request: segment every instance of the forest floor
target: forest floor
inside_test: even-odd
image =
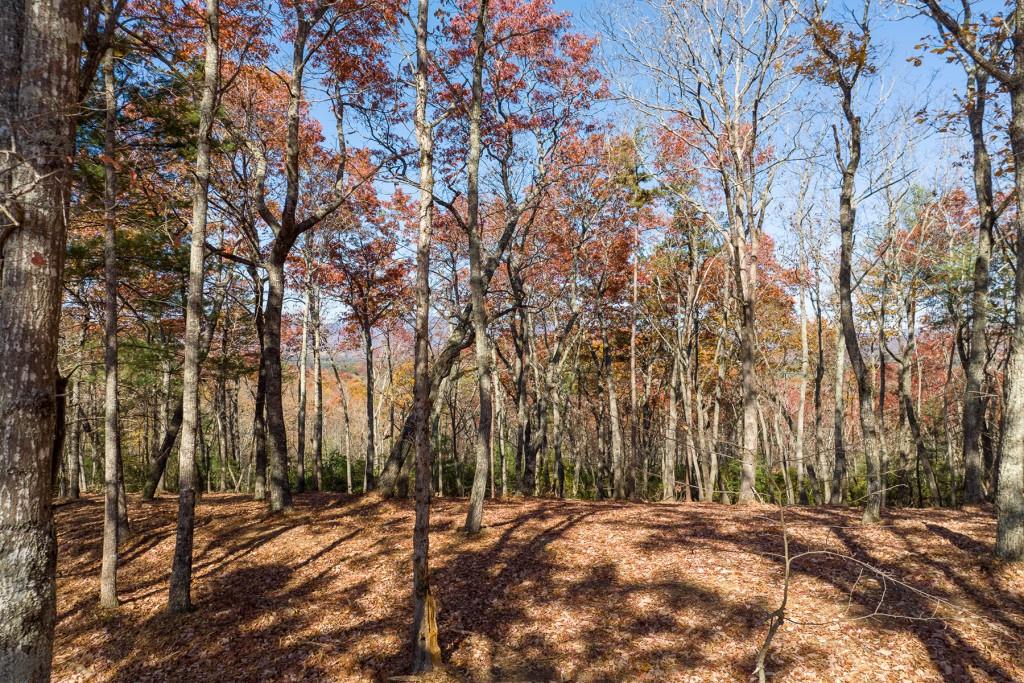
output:
[[[767,615],[779,606],[783,585],[782,534],[776,507],[733,507],[711,504],[643,504],[517,499],[485,503],[485,530],[473,538],[460,531],[467,501],[439,498],[432,507],[431,570],[439,607],[439,630],[448,673],[436,679],[483,681],[741,681],[748,678],[767,630]],[[176,618],[164,612],[174,537],[177,498],[164,497],[150,504],[130,499],[132,535],[123,545],[119,610],[105,611],[97,606],[102,507],[97,497],[58,506],[58,616],[54,661],[55,681],[372,681],[402,674],[409,656],[406,641],[410,620],[412,503],[330,494],[298,495],[291,515],[268,518],[264,506],[241,495],[206,495],[197,509],[192,614]],[[793,561],[787,618],[772,645],[767,665],[770,679],[790,681],[1024,681],[1024,568],[991,561],[995,525],[991,510],[890,510],[880,526],[862,527],[854,510],[804,508],[787,511],[791,553],[822,551]],[[884,572],[876,576],[859,561]]]

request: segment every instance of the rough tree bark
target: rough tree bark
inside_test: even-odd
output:
[[[1018,249],[1013,298],[1014,321],[1004,383],[1003,443],[999,466],[996,495],[997,523],[996,556],[1010,560],[1024,560],[1024,250]],[[994,60],[981,53],[975,42],[976,28],[968,15],[962,18],[968,23],[962,24],[941,6],[938,0],[923,0],[921,4],[937,23],[954,38],[959,47],[972,61],[1007,89],[1010,99],[1010,123],[1008,129],[1011,152],[1014,159],[1014,180],[1016,212],[1015,233],[1018,244],[1024,243],[1024,1],[1016,0],[1005,25],[1010,28],[1010,53]]]
[[[193,202],[186,322],[184,340],[183,392],[183,423],[179,456],[179,504],[175,547],[169,587],[168,610],[175,613],[185,613],[191,609],[190,593],[196,492],[195,457],[199,415],[199,401],[198,390],[201,354],[200,342],[203,311],[203,285],[205,273],[205,241],[210,173],[210,153],[215,103],[218,85],[219,53],[219,0],[205,0],[205,54],[203,83],[200,97]]]
[[[415,483],[415,518],[413,534],[413,619],[411,633],[412,673],[428,672],[441,663],[437,629],[437,605],[430,588],[429,567],[429,542],[431,459],[429,424],[430,412],[431,378],[428,372],[429,341],[430,263],[433,208],[433,126],[428,118],[429,68],[428,36],[429,28],[429,0],[418,0],[416,27],[416,104],[414,124],[419,150],[420,190],[419,225],[417,241],[415,296],[414,405],[414,429],[416,452]]]
[[[104,183],[104,268],[105,290],[104,351],[105,381],[104,482],[104,515],[100,585],[100,606],[113,609],[119,605],[117,594],[117,574],[119,537],[118,510],[120,492],[118,482],[120,451],[118,381],[118,280],[116,256],[116,202],[117,182],[114,158],[116,151],[116,129],[117,107],[114,77],[114,51],[112,46],[105,51],[102,68],[105,102]],[[105,0],[106,15],[112,14],[110,0]]]
[[[305,460],[306,442],[307,372],[311,294],[311,286],[308,259],[304,292],[301,343],[299,362],[298,402],[296,434],[296,491],[302,494],[305,490]]]
[[[9,0],[0,4],[0,157],[0,198],[17,222],[0,219],[0,391],[0,680],[32,682],[49,680],[55,612],[55,582],[56,542],[50,503],[50,463],[55,431],[56,360],[69,195],[69,160],[73,153],[73,107],[77,94],[82,23],[81,3],[74,0]],[[19,194],[6,194],[13,187]]]
[[[471,101],[469,123],[469,149],[467,163],[467,207],[468,219],[466,229],[469,245],[470,283],[478,388],[479,413],[476,434],[476,456],[475,471],[464,530],[470,533],[479,532],[482,523],[483,506],[491,458],[492,400],[492,381],[491,354],[487,337],[488,314],[486,308],[486,290],[483,279],[483,259],[481,241],[482,227],[479,214],[479,176],[482,141],[481,127],[483,96],[483,79],[488,0],[480,0],[474,35],[474,55],[472,71]]]
[[[855,208],[853,204],[855,178],[861,155],[861,118],[853,112],[852,104],[853,82],[841,77],[838,81],[842,96],[842,107],[849,129],[847,157],[844,165],[838,145],[836,151],[837,162],[842,166],[842,181],[839,200],[839,222],[841,234],[841,244],[839,276],[840,315],[845,346],[857,381],[860,423],[865,454],[868,495],[863,516],[864,523],[877,522],[880,518],[882,497],[881,480],[880,444],[874,409],[873,387],[868,369],[861,353],[853,311],[852,296],[852,270],[855,218]]]
[[[364,463],[364,492],[372,490],[376,487],[375,468],[376,452],[375,448],[376,436],[375,382],[372,331],[368,321],[364,321],[362,328],[366,382],[366,443]]]
[[[965,382],[963,405],[963,455],[965,468],[964,504],[979,504],[985,499],[985,470],[981,442],[981,435],[987,403],[984,393],[985,374],[988,352],[987,334],[990,264],[996,215],[994,205],[991,161],[986,144],[984,127],[988,74],[975,66],[969,80],[968,120],[973,152],[973,177],[978,214],[977,252],[975,257],[971,301],[970,346],[968,361],[965,368]]]
[[[313,430],[314,450],[313,465],[314,471],[313,486],[314,490],[323,491],[323,477],[323,380],[321,350],[322,338],[320,322],[320,299],[319,288],[314,293],[314,305],[312,309],[313,349],[314,383],[314,421]]]
[[[829,500],[830,505],[840,506],[845,503],[846,454],[844,430],[845,420],[845,363],[846,355],[845,344],[842,339],[836,338],[836,354],[834,392],[833,438],[834,444],[834,461],[831,496]]]

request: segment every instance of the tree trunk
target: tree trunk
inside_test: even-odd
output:
[[[807,487],[804,479],[806,470],[813,472],[813,468],[806,467],[804,439],[807,383],[809,368],[809,351],[807,321],[803,284],[801,279],[798,294],[798,306],[800,322],[801,355],[800,378],[800,392],[797,416],[794,453],[797,469],[797,481],[799,502],[805,505],[809,503]],[[812,489],[814,476],[812,476]]]
[[[468,217],[467,227],[470,268],[470,286],[475,344],[479,410],[476,434],[476,462],[466,521],[463,529],[469,533],[476,533],[480,530],[491,458],[492,400],[492,381],[491,354],[487,337],[488,314],[486,308],[486,290],[483,280],[483,259],[481,241],[482,228],[479,217],[479,170],[482,151],[481,127],[483,92],[483,74],[486,49],[485,40],[488,5],[488,0],[479,0],[474,37],[474,56],[472,75],[469,144],[467,167],[468,188],[467,193]]]
[[[179,462],[179,503],[175,549],[170,580],[168,607],[171,612],[184,613],[191,609],[190,595],[195,506],[195,454],[199,415],[200,334],[203,311],[203,294],[205,243],[210,172],[210,158],[211,136],[218,83],[219,0],[206,0],[204,77],[199,112],[194,193],[184,349],[183,384],[183,423]]]
[[[73,155],[73,105],[77,92],[82,18],[81,3],[71,0],[8,0],[0,4],[0,120],[0,149],[18,148],[20,159],[4,159],[0,188],[17,188],[19,193],[5,207],[21,219],[17,228],[0,217],[0,376],[0,490],[5,494],[0,510],[0,680],[32,683],[50,680],[55,604],[56,539],[52,520],[50,462],[55,430],[56,365],[69,191],[69,160]]]
[[[666,423],[665,442],[662,466],[662,499],[666,501],[675,500],[675,472],[678,450],[677,445],[678,423],[678,394],[680,367],[678,353],[673,353],[671,376],[669,384],[668,411],[668,418]]]
[[[856,83],[856,74],[853,81],[841,76],[835,81],[841,92],[841,105],[849,130],[847,158],[842,168],[842,181],[839,198],[839,221],[841,236],[839,283],[840,316],[846,349],[857,382],[860,424],[865,455],[868,494],[863,517],[865,523],[877,522],[880,518],[882,494],[880,440],[874,408],[873,386],[860,349],[852,303],[852,268],[856,211],[854,204],[855,182],[861,156],[861,120],[853,110],[853,89]],[[842,155],[837,137],[836,159],[841,161]]]
[[[619,415],[618,402],[613,373],[613,365],[609,347],[607,334],[603,334],[604,345],[602,362],[604,378],[606,386],[609,416],[610,440],[610,450],[612,470],[614,495],[618,500],[626,497],[626,488],[622,438]]]
[[[296,468],[297,476],[296,491],[302,494],[305,490],[305,458],[306,424],[307,382],[307,373],[310,308],[310,284],[308,270],[304,290],[303,313],[302,322],[301,345],[298,370],[299,374],[297,422],[296,436],[297,440],[296,461]]]
[[[117,107],[114,78],[114,58],[113,47],[109,47],[104,54],[102,68],[105,100],[104,187],[104,269],[105,291],[104,350],[105,384],[104,453],[104,517],[100,585],[100,606],[106,608],[115,608],[119,604],[117,593],[119,480],[120,460],[118,376],[118,281],[116,255],[116,201],[117,183],[114,156],[116,152],[116,129]],[[112,13],[110,0],[105,1],[105,11],[108,17]]]
[[[254,466],[255,472],[253,490],[253,500],[265,500],[267,496],[267,434],[266,411],[266,348],[263,297],[263,280],[258,275],[254,267],[250,272],[256,291],[255,312],[254,319],[260,351],[257,384],[254,405],[253,432]]]
[[[376,432],[375,417],[375,383],[373,359],[372,332],[368,324],[364,323],[362,328],[364,350],[366,381],[366,446],[364,462],[364,492],[373,490],[376,484],[374,471],[375,463],[375,436]]]
[[[151,464],[143,490],[141,498],[145,501],[152,500],[158,487],[159,482],[163,481],[166,465],[178,436],[183,420],[183,403],[180,396],[171,414],[164,432],[160,447]]]
[[[270,503],[269,508],[272,513],[279,513],[291,507],[291,494],[288,476],[287,438],[282,399],[281,333],[282,311],[284,292],[284,261],[286,256],[278,249],[266,263],[269,287],[265,315],[265,358],[266,390],[266,417],[268,433],[268,457]]]
[[[416,306],[414,368],[414,427],[416,454],[415,493],[415,520],[413,534],[413,591],[414,612],[411,633],[412,673],[428,672],[442,663],[437,630],[437,607],[430,588],[429,571],[429,537],[431,458],[429,426],[431,383],[427,365],[429,353],[430,251],[432,234],[433,190],[433,130],[428,117],[429,78],[428,73],[430,57],[428,50],[429,0],[418,0],[416,31],[417,54],[415,79],[416,89],[415,130],[419,147],[420,187],[419,226],[417,244],[415,295]]]
[[[842,339],[836,338],[836,354],[834,396],[834,419],[833,423],[834,443],[834,462],[831,497],[829,503],[836,506],[843,505],[845,498],[846,456],[844,432],[845,420],[845,344]]]
[[[312,323],[313,329],[314,400],[314,458],[313,462],[314,472],[313,486],[315,490],[320,491],[324,490],[323,474],[323,380],[321,350],[322,340],[320,317],[320,298],[319,289],[315,292]]]
[[[973,176],[978,213],[977,253],[974,266],[971,310],[969,358],[965,368],[965,384],[962,422],[963,428],[963,455],[965,467],[964,504],[980,504],[985,498],[985,473],[981,441],[986,405],[984,387],[988,348],[987,332],[990,267],[993,239],[993,229],[996,219],[994,207],[991,163],[985,139],[984,125],[988,76],[977,67],[969,80],[970,107],[967,113],[973,149]]]
[[[996,555],[1003,559],[1017,561],[1024,560],[1024,249],[1018,248],[1014,287],[1014,322],[1005,377],[1004,424],[1003,441],[999,462],[996,496],[997,522]],[[1011,90],[1011,109],[1010,134],[1011,150],[1015,159],[1024,159],[1024,85],[1019,84]],[[1017,244],[1024,244],[1024,164],[1017,163],[1014,175],[1017,202],[1016,231]],[[1016,10],[1015,65],[1018,72],[1024,70],[1024,4],[1018,1]]]
[[[756,462],[758,443],[758,418],[756,365],[755,361],[756,341],[753,283],[753,279],[748,272],[754,265],[749,263],[743,236],[735,236],[734,254],[736,274],[736,290],[740,297],[739,303],[741,311],[740,330],[741,387],[742,391],[742,449],[740,489],[737,503],[747,503],[755,500]]]

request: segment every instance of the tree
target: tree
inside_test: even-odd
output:
[[[742,394],[741,467],[739,502],[753,502],[758,444],[758,384],[756,364],[756,308],[760,236],[778,165],[785,156],[784,140],[778,139],[780,119],[786,111],[793,89],[792,67],[800,45],[791,35],[798,17],[796,4],[738,0],[719,0],[694,5],[676,0],[651,0],[640,4],[633,24],[622,27],[620,41],[627,67],[659,84],[650,96],[626,87],[626,96],[644,113],[679,117],[699,136],[701,155],[722,197],[725,220],[720,229],[726,237],[733,278],[732,292],[739,310],[739,350]],[[663,40],[651,42],[650,35],[664,36]],[[715,212],[699,207],[710,218]]]
[[[203,314],[203,283],[205,275],[206,236],[211,159],[211,142],[219,75],[219,33],[220,9],[219,0],[206,0],[204,28],[205,37],[203,83],[199,108],[192,214],[186,322],[184,346],[182,435],[179,453],[179,501],[175,549],[171,572],[168,603],[169,612],[186,613],[191,609],[191,595],[192,553],[196,497],[195,457],[199,422],[199,390],[201,321]]]
[[[398,312],[397,304],[405,298],[408,264],[396,257],[398,221],[379,200],[370,182],[355,195],[342,223],[348,229],[341,234],[331,250],[331,262],[337,270],[339,283],[334,288],[347,307],[347,318],[358,330],[363,342],[366,377],[366,415],[367,429],[365,475],[368,491],[376,487],[374,471],[376,460],[375,431],[375,385],[373,342],[373,331],[382,321]],[[401,205],[405,197],[398,191],[390,203]]]
[[[1005,400],[1003,420],[1003,433],[996,499],[998,513],[996,555],[1007,560],[1024,560],[1024,249],[1017,249],[1013,302],[1014,322],[1004,384]],[[1024,159],[1024,2],[1017,0],[1011,6],[1010,17],[993,20],[996,30],[992,44],[1010,42],[1006,52],[994,59],[983,53],[973,38],[974,26],[964,26],[937,0],[923,0],[922,6],[950,35],[960,50],[1008,91],[1011,111],[1008,135],[1013,159]],[[1024,244],[1024,165],[1017,163],[1013,168],[1016,210],[1015,234],[1016,244]]]
[[[847,128],[845,145],[835,132],[835,160],[841,171],[842,179],[839,195],[839,224],[841,236],[841,248],[838,280],[841,324],[847,355],[853,367],[857,382],[860,420],[867,471],[868,495],[863,516],[865,524],[880,520],[882,497],[880,438],[875,412],[873,385],[861,352],[853,311],[852,294],[853,289],[852,268],[856,216],[855,197],[856,176],[861,160],[862,132],[860,116],[854,111],[854,94],[861,77],[872,73],[875,69],[870,60],[869,2],[865,2],[863,12],[853,31],[849,31],[839,24],[817,17],[811,20],[810,31],[814,52],[802,69],[809,74],[816,74],[826,84],[838,91],[843,114]]]
[[[467,212],[466,231],[469,243],[470,282],[479,406],[476,443],[476,464],[466,521],[464,527],[467,532],[476,534],[480,530],[491,456],[492,402],[493,390],[492,383],[491,352],[487,337],[488,314],[486,304],[486,292],[483,280],[483,261],[481,239],[479,176],[482,151],[483,79],[486,39],[488,0],[479,0],[473,40],[474,46],[469,124],[469,146],[467,160]]]
[[[79,83],[83,18],[81,4],[70,0],[21,0],[0,5],[0,151],[3,157],[0,190],[3,211],[0,220],[0,355],[4,360],[0,372],[0,491],[4,491],[0,516],[0,679],[16,681],[49,681],[55,611],[56,540],[50,503],[51,451],[56,431],[54,394],[57,381],[57,352],[70,165]]]
[[[117,180],[114,157],[116,153],[116,127],[117,105],[115,86],[114,46],[110,44],[106,51],[102,66],[105,106],[104,169],[105,173],[104,200],[104,266],[106,285],[106,298],[104,332],[105,351],[104,358],[106,379],[105,414],[104,514],[103,547],[100,587],[100,605],[107,608],[118,607],[117,584],[118,546],[120,541],[118,511],[119,504],[120,438],[118,386],[118,281],[116,259],[116,204]],[[106,0],[106,16],[112,16],[112,2]]]
[[[428,46],[429,32],[429,0],[418,0],[415,28],[416,50],[415,83],[416,101],[414,119],[416,137],[419,148],[419,187],[420,191],[419,224],[416,253],[414,390],[415,492],[415,519],[413,533],[413,619],[411,633],[412,673],[430,672],[441,660],[437,629],[437,605],[430,588],[429,565],[429,537],[431,482],[431,453],[429,428],[431,384],[428,372],[430,287],[430,252],[432,231],[434,180],[433,172],[434,136],[435,123],[429,119],[428,104],[430,89],[429,75],[431,56]]]

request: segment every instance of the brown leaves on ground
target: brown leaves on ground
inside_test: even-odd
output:
[[[652,505],[542,500],[487,501],[484,531],[472,538],[460,532],[466,501],[441,499],[432,507],[431,574],[440,606],[439,627],[448,670],[434,680],[739,681],[748,678],[766,629],[765,617],[781,600],[781,529],[773,508],[708,505]],[[96,498],[59,506],[58,622],[54,662],[54,681],[380,681],[405,672],[410,611],[412,506],[406,502],[313,493],[297,497],[293,514],[268,518],[263,505],[236,495],[208,495],[199,504],[196,534],[192,614],[177,618],[164,612],[174,538],[175,499],[131,505],[133,533],[122,549],[119,610],[105,611],[97,606],[102,506]],[[882,525],[861,528],[854,512],[802,508],[788,513],[792,552],[827,549],[859,559],[927,594],[920,595],[831,555],[813,554],[795,563],[787,622],[773,644],[767,668],[776,681],[1024,681],[1024,570],[990,561],[995,523],[989,511],[890,511]]]

